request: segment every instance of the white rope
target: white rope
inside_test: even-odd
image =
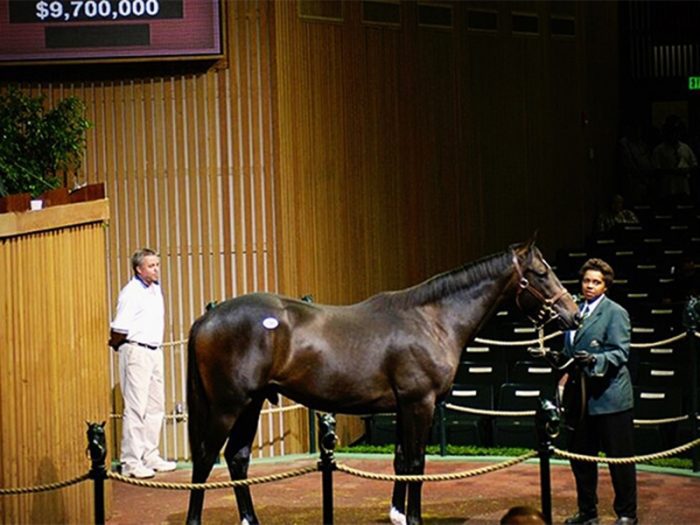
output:
[[[633,348],[649,348],[657,346],[662,345],[668,344],[685,338],[687,334],[685,332],[677,335],[667,339],[655,342],[647,343],[632,343],[629,345]]]
[[[633,419],[634,424],[643,425],[652,425],[663,424],[682,421],[688,419],[689,415],[685,415],[681,416],[667,418],[657,419]]]
[[[563,334],[561,330],[540,338],[531,340],[517,341],[503,341],[479,338],[475,338],[474,341],[481,344],[485,344],[503,346],[525,346],[529,345],[538,344],[542,341],[548,340]]]
[[[480,344],[503,346],[524,346],[538,344],[542,341],[546,341],[562,335],[563,331],[557,331],[541,338],[528,340],[516,341],[511,341],[488,339],[476,337],[473,341]],[[683,339],[688,334],[685,332],[667,339],[649,343],[631,343],[631,348],[648,348],[660,345],[667,344]],[[163,347],[182,345],[187,344],[187,339],[174,341],[163,343]],[[700,338],[700,332],[694,332],[695,337]]]
[[[535,416],[537,411],[500,411],[468,407],[446,403],[445,407],[454,411],[475,414],[475,415],[494,416],[520,417]],[[658,425],[682,421],[688,419],[688,415],[687,415],[659,419],[634,419],[633,422],[638,425]],[[700,414],[697,418],[700,419]]]
[[[272,407],[265,409],[261,409],[261,415],[264,415],[284,412],[294,410],[302,409],[307,408],[300,404],[294,404],[286,406],[278,407]]]
[[[523,411],[498,411],[483,409],[473,408],[450,404],[446,402],[445,407],[461,412],[472,413],[480,415],[485,415],[504,416],[515,417],[534,416],[537,412],[533,410]]]

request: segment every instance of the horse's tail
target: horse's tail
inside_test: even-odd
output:
[[[188,342],[187,394],[188,418],[188,432],[189,436],[191,453],[193,461],[197,458],[203,457],[205,451],[204,446],[204,437],[207,431],[209,418],[209,407],[198,366],[196,356],[197,335],[201,322],[200,318],[191,326]]]

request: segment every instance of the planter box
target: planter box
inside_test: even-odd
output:
[[[0,197],[0,213],[15,212],[23,212],[30,209],[30,205],[31,195],[28,193],[23,193],[19,194],[16,194]]]
[[[69,198],[71,203],[93,200],[104,199],[105,195],[104,183],[97,183],[93,184],[90,184],[80,188],[70,193]]]
[[[43,206],[44,208],[52,206],[60,205],[69,203],[69,196],[68,189],[64,187],[60,187],[43,193],[37,198],[43,201]]]

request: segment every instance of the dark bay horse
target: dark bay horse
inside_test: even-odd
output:
[[[562,328],[575,328],[580,320],[577,307],[532,241],[439,275],[406,290],[382,293],[356,304],[341,307],[313,304],[267,293],[248,294],[222,303],[192,324],[188,346],[188,386],[189,432],[193,464],[192,483],[205,482],[225,441],[225,459],[232,479],[246,478],[260,411],[265,399],[275,402],[280,393],[315,410],[351,414],[397,412],[397,437],[394,464],[396,474],[423,474],[425,462],[425,449],[436,403],[447,397],[463,350],[500,303],[513,294],[521,310],[539,325],[557,318]],[[396,482],[393,489],[391,517],[392,523],[421,523],[421,483]],[[258,523],[248,486],[233,489],[243,524]],[[191,492],[187,522],[200,523],[205,491],[197,490]]]

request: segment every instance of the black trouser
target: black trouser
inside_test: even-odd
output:
[[[630,457],[634,455],[633,436],[633,413],[631,409],[626,411],[596,416],[586,415],[583,420],[571,434],[568,445],[571,452],[592,456],[596,456],[601,450],[609,457]],[[636,517],[637,497],[635,463],[627,464],[610,464],[609,468],[615,495],[613,508],[619,517]],[[572,460],[571,465],[576,481],[579,512],[589,514],[597,514],[597,486],[598,472],[597,463],[593,462]]]

